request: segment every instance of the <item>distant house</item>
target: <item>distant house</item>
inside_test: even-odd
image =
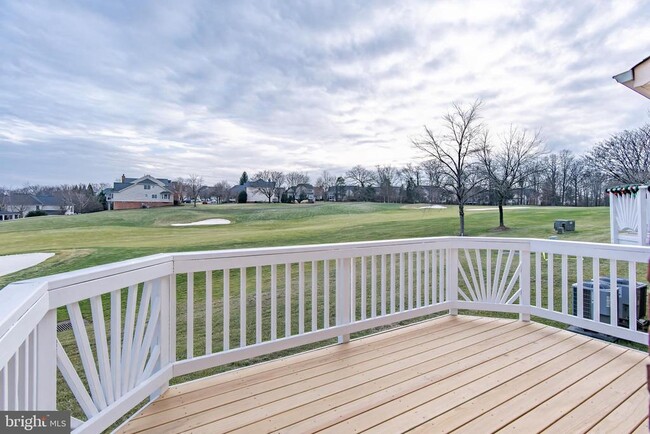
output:
[[[126,178],[123,174],[119,182],[115,182],[112,188],[108,188],[103,191],[105,195],[109,210],[118,210],[169,206],[173,205],[173,191],[172,180],[161,178],[155,178],[149,175],[146,175],[140,178]]]
[[[13,193],[8,196],[6,202],[5,211],[20,214],[23,218],[28,213],[34,211],[43,211],[49,215],[74,214],[74,205],[67,205],[62,198],[49,195],[38,195],[19,193]]]
[[[301,201],[306,200],[312,203],[315,201],[315,197],[314,188],[311,184],[303,184],[305,183],[290,187],[286,191],[286,196],[289,201]]]
[[[271,202],[276,202],[280,199],[276,196],[277,191],[275,182],[259,180],[249,182],[244,183],[246,184],[233,186],[230,190],[229,196],[231,201],[237,202],[239,195],[242,191],[246,191],[248,203],[263,202],[269,202],[269,196],[265,193],[273,191],[271,198]]]
[[[19,219],[23,217],[22,213],[13,211],[0,211],[0,221],[16,220]]]
[[[345,186],[333,186],[329,187],[327,194],[327,201],[346,201],[357,200],[358,194],[359,196],[360,187],[356,186],[343,185]]]

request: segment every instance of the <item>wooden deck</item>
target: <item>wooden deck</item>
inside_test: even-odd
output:
[[[408,431],[427,433],[449,431],[485,433],[499,430],[519,432],[647,432],[648,416],[648,394],[646,388],[647,354],[540,324],[490,318],[448,316],[330,347],[226,373],[173,387],[124,425],[120,432],[172,433],[190,431],[196,433],[239,432],[259,433],[275,431],[297,433],[321,431],[335,433],[362,431],[393,433]]]

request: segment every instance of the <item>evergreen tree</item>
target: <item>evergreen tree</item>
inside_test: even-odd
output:
[[[413,178],[409,177],[407,180],[406,193],[406,202],[409,203],[415,203],[415,191],[416,187],[415,182]]]
[[[103,191],[100,191],[100,192],[97,197],[99,202],[102,206],[103,209],[106,210],[108,209],[108,205],[107,202],[106,197]]]
[[[239,181],[239,185],[243,185],[248,182],[249,179],[246,171],[244,171],[241,176]]]
[[[343,188],[344,188],[345,184],[343,177],[337,177],[337,178],[335,182],[335,201],[339,201],[342,200],[341,196]]]

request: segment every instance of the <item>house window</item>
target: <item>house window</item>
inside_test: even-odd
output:
[[[145,190],[147,190],[151,189],[151,185],[145,184],[144,187]]]
[[[153,194],[150,196],[154,199],[158,198],[157,197],[157,194]]]

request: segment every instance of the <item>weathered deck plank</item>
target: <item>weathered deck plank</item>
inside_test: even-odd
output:
[[[124,433],[149,432],[272,432],[344,432],[369,430],[373,432],[436,431],[487,432],[495,430],[569,432],[578,427],[606,432],[612,427],[632,431],[647,423],[647,394],[644,389],[646,354],[539,324],[499,319],[460,316],[441,318],[350,342],[234,371],[170,388],[164,395],[142,411],[119,430]]]

